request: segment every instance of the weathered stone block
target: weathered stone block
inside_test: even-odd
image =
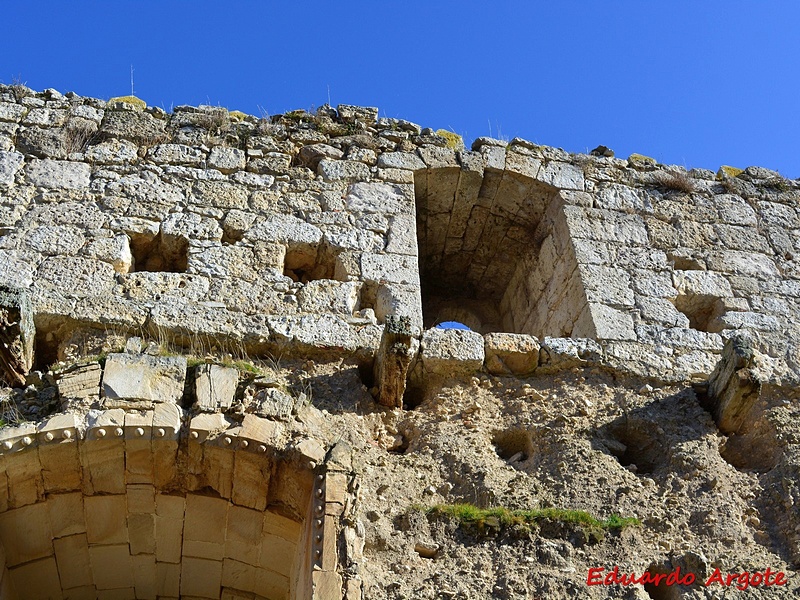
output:
[[[470,373],[480,370],[483,366],[485,355],[483,335],[473,331],[452,329],[432,328],[423,333],[420,350],[423,367],[426,372],[446,376]]]
[[[710,377],[708,393],[714,417],[721,431],[726,434],[739,433],[746,424],[746,418],[760,396],[762,385],[768,378],[768,374],[761,365],[758,351],[754,349],[750,340],[744,336],[736,336],[727,340],[720,359]]]
[[[236,368],[224,367],[220,365],[207,364],[198,366],[196,370],[195,388],[196,394],[196,408],[205,412],[225,412],[230,406],[235,396],[239,378],[239,372]]]
[[[34,159],[26,167],[26,173],[30,182],[37,187],[56,189],[80,189],[88,187],[91,172],[89,164],[46,159],[42,160]]]
[[[122,354],[111,354],[107,357],[103,379],[103,394],[106,398],[161,403],[177,403],[182,398],[186,371],[186,357],[157,357],[146,355]]]
[[[497,375],[520,375],[531,373],[538,365],[540,345],[537,338],[529,335],[506,333],[490,333],[484,335],[485,362],[487,370],[491,373]]]

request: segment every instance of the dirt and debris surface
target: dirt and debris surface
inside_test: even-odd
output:
[[[769,391],[755,411],[748,432],[732,440],[721,434],[702,405],[702,394],[689,386],[664,386],[595,369],[578,369],[555,375],[521,379],[486,376],[428,382],[421,404],[410,410],[387,410],[371,402],[364,385],[354,399],[351,384],[360,375],[355,365],[311,363],[302,374],[314,387],[313,405],[322,408],[326,433],[351,445],[361,480],[357,513],[365,532],[364,557],[357,569],[364,583],[364,598],[412,599],[427,598],[525,598],[529,599],[616,598],[787,598],[800,594],[798,538],[795,529],[800,530],[798,468],[800,464],[798,407],[780,390]],[[456,518],[426,513],[425,507],[458,503],[522,510],[550,507],[585,511],[602,521],[613,515],[638,518],[642,525],[609,530],[600,536],[588,535],[583,527],[546,519],[531,526],[460,522]],[[601,578],[618,565],[620,573],[693,573],[694,585],[587,585],[590,569],[602,567]],[[724,580],[729,573],[763,573],[768,568],[786,573],[787,585],[746,585],[742,576],[729,586],[706,582],[718,569]]]

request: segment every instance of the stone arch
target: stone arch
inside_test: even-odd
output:
[[[281,424],[249,415],[239,427],[217,414],[198,415],[186,424],[177,406],[164,404],[151,411],[106,410],[84,421],[75,415],[59,415],[41,423],[4,429],[0,449],[0,545],[0,597],[7,599],[127,597],[268,598],[275,599],[328,597],[316,591],[325,575],[336,575],[335,526],[325,518],[330,474],[319,473],[324,450],[311,440],[288,447],[281,445]],[[325,543],[327,527],[333,530],[334,551]]]
[[[507,168],[483,167],[493,163],[475,152],[463,152],[458,155],[423,156],[428,167],[414,172],[419,258],[424,324],[429,328],[441,320],[441,312],[468,311],[480,326],[474,330],[484,333],[501,331],[537,335],[569,336],[586,303],[574,252],[563,213],[559,187],[536,174],[547,169],[527,149],[515,147],[492,147],[493,152],[502,154]],[[518,164],[527,162],[530,168],[518,168]]]

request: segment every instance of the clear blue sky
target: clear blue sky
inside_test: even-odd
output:
[[[103,2],[59,1],[6,2],[3,6],[4,33],[0,37],[0,81],[10,83],[17,78],[34,89],[54,88],[103,98],[130,93],[130,65],[134,65],[135,95],[168,110],[172,105],[210,103],[258,115],[319,106],[327,102],[379,106],[382,116],[406,118],[424,126],[451,129],[470,141],[478,136],[521,137],[578,153],[604,143],[624,158],[633,151],[650,155],[662,162],[715,169],[722,164],[767,166],[795,179],[800,175],[800,1],[771,1],[549,1],[457,0],[250,2],[107,1]]]

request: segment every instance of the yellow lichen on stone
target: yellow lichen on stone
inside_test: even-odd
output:
[[[459,135],[453,132],[444,129],[440,129],[435,132],[435,134],[445,139],[447,143],[447,147],[454,149],[459,149],[464,148],[463,138]]]
[[[629,163],[647,164],[655,166],[657,162],[654,158],[636,153],[632,153],[628,158]]]
[[[717,172],[716,177],[718,180],[722,180],[726,178],[734,178],[743,173],[745,170],[734,167],[726,165],[722,165]]]
[[[109,99],[108,104],[111,105],[121,102],[134,106],[138,110],[144,110],[147,106],[146,102],[132,95],[127,96],[115,97]]]
[[[228,112],[228,114],[231,121],[240,122],[245,120],[248,116],[247,114],[241,111],[236,110]]]

